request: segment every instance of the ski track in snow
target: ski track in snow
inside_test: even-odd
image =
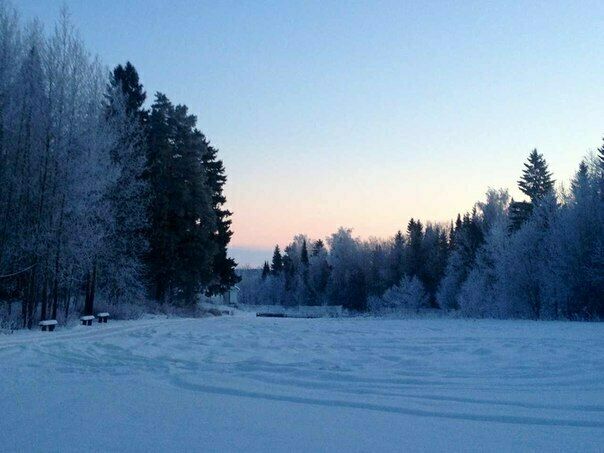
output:
[[[112,376],[143,376],[154,380],[157,384],[195,395],[221,395],[246,399],[285,402],[298,407],[306,405],[377,412],[415,417],[542,427],[592,428],[604,439],[604,324],[514,321],[334,319],[270,319],[241,315],[233,317],[202,319],[143,320],[73,328],[53,332],[20,333],[0,338],[0,358],[5,376],[27,376],[35,381],[35,373],[45,369],[45,380],[79,378],[111,382]]]

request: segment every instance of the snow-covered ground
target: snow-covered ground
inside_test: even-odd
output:
[[[240,315],[235,317],[131,321],[45,332],[22,332],[0,338],[0,451],[312,451],[602,451],[604,443],[604,324],[536,322],[447,320],[319,319],[274,319]]]

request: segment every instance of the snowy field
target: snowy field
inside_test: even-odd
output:
[[[604,444],[604,324],[539,322],[443,320],[318,319],[272,319],[241,316],[200,319],[145,320],[67,329],[52,333],[22,332],[0,338],[0,451],[410,451],[602,451]]]

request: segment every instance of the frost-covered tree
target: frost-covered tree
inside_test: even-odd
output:
[[[604,313],[604,280],[604,263],[602,259],[602,251],[604,243],[604,216],[603,203],[598,193],[599,178],[598,164],[595,158],[591,158],[586,162],[582,162],[571,184],[571,191],[565,199],[558,216],[558,221],[550,226],[547,241],[549,256],[547,262],[544,290],[552,312],[551,316],[561,316],[587,318],[602,317]]]
[[[477,211],[481,219],[481,227],[485,240],[481,247],[477,250],[475,262],[466,279],[462,284],[458,295],[459,305],[463,314],[474,317],[499,316],[500,312],[498,286],[498,276],[501,271],[503,253],[508,242],[508,213],[510,198],[506,190],[496,190],[490,189],[486,195],[486,202],[477,202]]]
[[[328,240],[330,250],[329,263],[331,271],[327,289],[328,297],[332,305],[340,305],[353,310],[363,311],[367,309],[367,292],[365,274],[363,270],[363,262],[359,242],[352,237],[351,230],[340,228],[337,233],[332,234]]]
[[[603,202],[599,192],[600,164],[597,158],[589,158],[579,169],[568,194],[562,192],[559,199],[553,189],[534,201],[530,214],[516,231],[510,229],[510,197],[506,190],[488,190],[485,201],[476,203],[471,212],[461,216],[452,225],[449,233],[441,226],[428,223],[425,228],[416,220],[410,221],[407,235],[399,234],[386,241],[375,239],[363,240],[352,237],[351,231],[342,228],[327,239],[328,248],[320,241],[313,242],[308,267],[308,280],[305,279],[304,243],[311,243],[303,236],[298,236],[286,247],[282,272],[269,278],[252,292],[268,301],[285,304],[335,304],[359,311],[368,310],[377,312],[392,311],[397,307],[412,306],[419,310],[432,306],[434,288],[438,288],[436,298],[441,308],[460,309],[461,314],[472,317],[537,318],[579,317],[592,319],[602,316],[604,309],[601,295],[604,290]],[[390,280],[397,271],[404,276],[394,286]]]
[[[478,250],[475,265],[470,271],[466,279],[461,286],[458,297],[460,310],[464,315],[472,317],[505,317],[507,304],[500,296],[499,285],[499,276],[502,272],[503,258],[508,241],[508,226],[507,219],[501,219],[496,221],[487,232],[483,246]]]
[[[143,260],[148,248],[146,235],[149,192],[148,182],[144,177],[146,161],[146,136],[144,128],[147,115],[143,105],[146,96],[139,81],[136,69],[128,62],[125,67],[119,65],[112,72],[105,96],[107,122],[118,134],[118,141],[111,153],[112,162],[117,167],[118,173],[116,180],[108,189],[107,195],[115,222],[105,238],[107,252],[101,264],[103,268],[101,276],[107,298],[114,303],[120,300],[137,301],[145,298],[145,273]]]
[[[440,283],[444,275],[449,255],[449,248],[445,230],[439,226],[428,223],[425,230],[422,240],[422,254],[423,258],[418,277],[422,283],[429,298],[431,307],[437,307],[436,294]]]
[[[403,310],[414,310],[418,311],[423,308],[430,307],[429,296],[426,292],[424,287],[418,277],[403,277],[399,283],[387,290],[381,298],[372,298],[371,301],[372,302],[371,309],[377,312],[395,312]]]
[[[323,305],[327,304],[327,297],[326,292],[331,272],[331,268],[328,261],[328,252],[320,239],[314,242],[312,253],[309,259],[309,267],[308,271],[309,275],[309,285],[311,289],[312,299],[311,304]]]
[[[459,309],[459,292],[475,262],[476,254],[484,239],[484,234],[480,225],[480,220],[475,208],[471,214],[465,214],[459,223],[454,233],[454,247],[450,254],[444,275],[440,283],[436,298],[438,304],[441,308],[448,309]]]
[[[498,283],[500,297],[503,302],[502,313],[504,317],[528,317],[537,319],[550,309],[545,304],[543,281],[545,269],[548,262],[547,246],[549,232],[553,224],[557,223],[558,207],[554,193],[550,193],[539,200],[530,217],[517,232],[511,235],[508,245],[505,250]]]
[[[37,23],[21,28],[14,13],[3,2],[0,6],[0,28],[2,52],[0,58],[0,157],[0,182],[3,188],[0,195],[0,273],[16,275],[1,282],[3,298],[21,300],[23,325],[31,327],[37,318],[58,317],[60,304],[65,317],[73,307],[86,312],[92,312],[97,289],[104,291],[100,266],[110,249],[108,237],[115,228],[116,219],[109,200],[110,188],[115,186],[121,172],[111,157],[113,152],[122,152],[119,140],[121,124],[108,120],[103,104],[106,76],[98,61],[90,58],[64,12],[52,33],[46,37]]]

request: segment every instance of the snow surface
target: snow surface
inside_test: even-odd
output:
[[[199,319],[153,319],[82,326],[50,332],[22,332],[0,337],[0,451],[513,451],[602,451],[604,443],[604,324],[514,321],[339,319],[278,319],[241,316]]]

